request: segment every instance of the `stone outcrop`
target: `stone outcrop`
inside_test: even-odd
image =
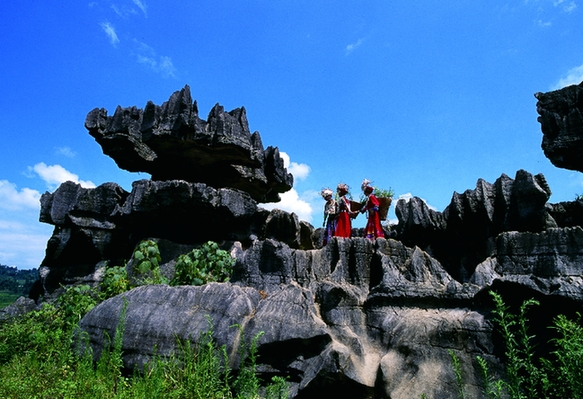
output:
[[[485,359],[494,378],[503,376],[504,349],[494,329],[490,291],[500,292],[512,307],[534,297],[541,302],[529,333],[538,337],[537,350],[545,351],[550,323],[558,310],[569,315],[583,311],[583,201],[547,204],[551,191],[543,175],[519,170],[513,179],[504,174],[492,184],[480,179],[475,188],[454,195],[443,213],[429,208],[420,198],[396,202],[397,224],[384,239],[335,238],[323,249],[320,244],[322,231],[282,210],[268,211],[257,205],[292,186],[276,149],[263,150],[258,134],[249,135],[244,108],[226,113],[217,105],[206,122],[200,119],[187,86],[160,107],[148,103],[145,109],[120,108],[109,118],[104,110],[93,110],[85,122],[92,135],[122,168],[151,172],[154,179],[135,181],[130,193],[111,182],[90,190],[70,182],[42,196],[41,221],[56,226],[39,272],[45,298],[61,284],[97,283],[106,265],[120,264],[130,258],[134,247],[144,238],[155,239],[161,251],[163,274],[172,277],[175,257],[209,240],[217,241],[237,259],[232,277],[229,283],[213,283],[199,287],[143,286],[101,303],[85,316],[80,324],[97,358],[105,346],[104,331],[112,337],[127,302],[123,348],[125,366],[130,370],[142,366],[156,355],[171,356],[178,353],[177,338],[195,340],[208,329],[210,316],[218,345],[226,345],[231,366],[238,368],[240,343],[263,333],[258,343],[259,371],[267,380],[274,375],[287,376],[294,398],[346,397],[355,398],[452,398],[458,393],[450,352],[460,358],[467,397],[481,398],[483,383],[475,356]],[[225,171],[225,175],[207,174],[208,168]]]
[[[140,180],[132,183],[132,191],[128,193],[115,183],[106,183],[94,189],[88,189],[72,182],[63,183],[54,193],[42,194],[40,220],[56,227],[47,245],[46,255],[41,265],[41,281],[46,295],[51,293],[62,284],[68,284],[78,281],[94,281],[94,273],[106,262],[111,265],[121,265],[130,258],[134,247],[142,240],[150,237],[193,246],[211,240],[221,243],[238,241],[247,245],[255,239],[268,237],[282,241],[294,248],[313,248],[312,235],[314,230],[304,222],[300,223],[297,216],[276,209],[270,212],[257,207],[257,203],[248,193],[228,188],[216,189],[201,183],[192,183],[181,180],[162,181]]]
[[[486,258],[495,254],[494,238],[504,231],[539,232],[559,226],[553,216],[559,213],[546,205],[551,194],[551,190],[542,174],[534,175],[520,169],[513,180],[504,174],[492,184],[479,179],[474,190],[467,190],[461,194],[454,192],[451,202],[442,213],[431,209],[419,198],[414,198],[409,201],[399,200],[396,205],[396,214],[399,220],[397,230],[399,238],[409,246],[418,246],[439,260],[454,277],[461,281],[468,281],[478,264]],[[568,226],[562,221],[566,218],[577,218],[577,213],[569,209],[560,220],[562,228]],[[567,208],[574,206],[565,204]]]
[[[538,120],[540,122],[543,135],[542,148],[546,157],[557,167],[583,172],[583,159],[581,155],[583,151],[583,82],[578,85],[573,85],[559,90],[546,93],[536,93],[535,96],[538,100],[537,104]]]
[[[108,116],[105,109],[93,109],[87,116],[85,124],[90,133],[102,147],[104,154],[111,156],[120,168],[133,172],[146,172],[152,175],[152,180],[183,180],[208,184],[215,188],[235,188],[246,192],[258,202],[279,202],[279,194],[288,191],[293,186],[293,177],[285,169],[277,148],[269,147],[265,150],[258,132],[250,133],[245,109],[240,107],[227,113],[218,103],[210,112],[206,121],[199,117],[197,103],[192,100],[189,85],[174,93],[168,101],[159,106],[149,101],[143,110],[134,106],[125,108],[118,106],[113,116]]]
[[[227,346],[232,366],[237,367],[241,332],[228,326],[239,324],[247,341],[262,332],[258,345],[261,374],[287,376],[291,384],[293,398],[314,398],[332,395],[343,397],[411,398],[418,397],[449,398],[456,393],[455,377],[451,363],[450,350],[462,361],[467,395],[480,399],[482,385],[476,355],[486,360],[492,373],[501,377],[501,359],[503,348],[493,332],[491,305],[486,294],[491,288],[506,295],[512,302],[534,297],[542,301],[532,333],[544,337],[558,306],[566,313],[583,310],[583,282],[580,274],[583,257],[583,228],[552,228],[542,233],[504,232],[496,240],[498,254],[479,264],[469,283],[461,283],[452,278],[437,260],[417,247],[411,248],[394,239],[335,239],[321,250],[298,250],[274,240],[256,240],[249,249],[236,251],[237,261],[232,282],[198,287],[177,287],[157,286],[141,287],[101,304],[82,319],[81,328],[89,334],[91,344],[98,356],[104,345],[103,331],[114,334],[124,301],[128,303],[123,348],[127,354],[124,359],[127,368],[140,367],[156,353],[168,357],[177,352],[176,338],[195,338],[209,329],[206,315],[212,319],[218,344]]]

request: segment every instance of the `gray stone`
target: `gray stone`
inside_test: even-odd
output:
[[[542,147],[546,157],[557,167],[583,172],[583,159],[581,155],[583,151],[583,82],[578,85],[573,85],[554,91],[546,93],[536,93],[535,96],[538,100],[537,105],[538,119],[543,134]]]
[[[112,157],[119,167],[128,171],[150,173],[153,180],[181,180],[204,183],[215,188],[235,188],[249,193],[252,198],[260,202],[278,202],[280,193],[290,190],[293,184],[293,176],[286,171],[277,148],[270,147],[264,149],[258,132],[250,133],[245,109],[240,107],[227,113],[218,103],[211,110],[206,121],[199,118],[197,103],[192,101],[189,85],[172,94],[168,101],[159,106],[149,101],[144,110],[134,107],[123,108],[118,106],[113,116],[108,116],[105,109],[93,109],[87,116],[85,125],[89,132],[102,147],[104,153]]]

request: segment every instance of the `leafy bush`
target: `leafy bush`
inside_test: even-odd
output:
[[[99,296],[97,291],[88,285],[79,285],[77,286],[72,286],[67,288],[64,293],[57,298],[58,310],[63,321],[65,328],[68,330],[77,325],[77,324],[85,314],[91,310],[99,301]]]
[[[132,286],[129,280],[126,267],[122,266],[114,266],[112,267],[106,267],[106,269],[102,280],[100,283],[101,295],[101,299],[104,300],[130,290]]]
[[[210,241],[198,248],[193,250],[187,254],[181,255],[177,258],[175,269],[175,275],[170,284],[175,286],[178,285],[202,285],[211,282],[223,282],[228,281],[232,273],[233,267],[235,260],[227,251],[220,249],[217,243]]]
[[[132,273],[136,281],[136,285],[159,284],[167,284],[166,279],[160,274],[160,267],[161,257],[157,243],[151,240],[142,240],[136,248],[133,254],[132,265]]]
[[[535,336],[529,334],[527,312],[530,307],[539,305],[538,301],[532,299],[524,301],[517,314],[512,313],[499,294],[490,291],[495,304],[494,315],[494,320],[498,327],[505,345],[505,363],[506,375],[504,380],[495,380],[490,377],[486,362],[482,357],[477,358],[478,363],[483,380],[485,397],[490,399],[509,398],[515,399],[546,398],[550,399],[577,398],[583,398],[583,328],[580,314],[576,320],[570,320],[564,315],[558,315],[554,320],[552,327],[559,335],[548,342],[554,346],[554,350],[549,353],[549,358],[536,358],[533,341]],[[460,364],[452,356],[453,366],[461,396],[463,385]]]
[[[379,188],[375,188],[374,193],[375,196],[378,197],[387,197],[391,198],[395,195],[394,191],[390,186],[388,190],[387,190]]]

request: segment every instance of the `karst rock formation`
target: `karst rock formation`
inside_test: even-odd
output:
[[[458,394],[450,350],[461,360],[467,397],[481,398],[483,385],[476,357],[485,359],[493,376],[501,376],[504,350],[494,327],[490,291],[495,290],[512,305],[534,297],[541,302],[531,333],[543,338],[557,311],[569,314],[583,310],[583,200],[549,205],[551,190],[543,175],[520,170],[512,177],[503,174],[492,184],[479,178],[475,188],[454,195],[443,213],[430,209],[419,197],[396,202],[397,225],[387,230],[388,239],[336,238],[322,249],[319,230],[283,210],[264,211],[257,203],[273,201],[292,186],[292,176],[285,170],[277,148],[263,149],[259,133],[250,134],[243,107],[227,113],[218,105],[211,110],[207,121],[200,119],[187,85],[160,107],[149,102],[144,109],[119,107],[110,118],[104,109],[91,110],[86,119],[87,130],[122,169],[151,173],[152,179],[135,181],[131,193],[110,182],[90,190],[69,182],[42,196],[41,221],[56,226],[40,270],[38,293],[50,296],[61,284],[98,283],[106,264],[118,265],[129,259],[136,244],[149,237],[159,244],[164,272],[171,276],[175,257],[209,240],[216,241],[236,258],[234,274],[228,283],[173,287],[162,285],[142,286],[101,303],[82,319],[80,326],[88,335],[96,357],[104,347],[104,331],[113,337],[124,303],[128,304],[123,342],[124,364],[129,369],[140,367],[154,357],[176,354],[177,338],[196,340],[212,320],[218,345],[226,345],[232,367],[238,367],[238,345],[264,332],[258,343],[258,371],[267,378],[276,374],[288,378],[293,398],[390,398],[452,398]],[[545,155],[557,166],[582,171],[583,122],[581,85],[537,96]]]

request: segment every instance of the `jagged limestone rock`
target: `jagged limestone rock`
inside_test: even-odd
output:
[[[535,96],[538,100],[537,104],[538,120],[540,122],[543,138],[541,145],[546,157],[557,167],[583,172],[583,159],[581,155],[583,151],[583,82],[578,85],[572,85],[555,91],[544,93],[536,93]]]
[[[184,180],[190,182],[204,183],[215,188],[235,188],[246,192],[258,202],[278,202],[279,194],[290,190],[293,184],[293,177],[286,170],[277,148],[269,147],[265,150],[258,132],[250,133],[245,109],[240,107],[227,113],[218,103],[211,109],[206,122],[199,117],[197,104],[191,99],[190,88],[187,84],[183,89],[172,94],[169,100],[160,106],[149,101],[143,110],[134,106],[125,108],[118,106],[113,116],[108,116],[105,109],[93,109],[86,117],[85,125],[89,132],[102,147],[104,154],[111,156],[120,168],[133,172],[145,172],[151,174],[153,180]]]

